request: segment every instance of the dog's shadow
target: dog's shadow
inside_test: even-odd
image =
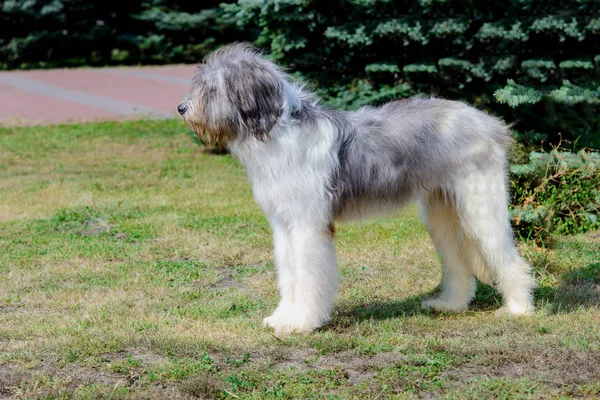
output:
[[[600,306],[600,262],[594,262],[585,267],[560,275],[558,286],[540,284],[536,290],[536,298],[540,306],[545,306],[549,313],[554,314],[569,313],[581,308],[588,308]]]
[[[332,321],[327,327],[327,329],[340,330],[350,327],[359,322],[366,320],[384,320],[398,318],[408,318],[418,316],[428,316],[432,318],[437,318],[442,315],[453,315],[453,313],[442,313],[427,309],[421,307],[423,300],[435,297],[439,294],[441,289],[439,286],[433,290],[418,295],[392,301],[376,301],[360,304],[346,305],[348,306],[341,305],[335,315]],[[469,308],[470,311],[492,310],[500,307],[502,302],[502,297],[493,287],[479,282],[475,297]]]
[[[600,307],[600,263],[590,263],[587,267],[560,275],[558,286],[540,283],[534,292],[534,301],[537,308],[543,310],[549,314],[569,313],[581,308]],[[360,321],[369,320],[382,320],[420,315],[438,316],[441,314],[421,308],[421,302],[425,299],[434,297],[439,293],[440,287],[430,292],[394,301],[376,301],[346,306],[342,306],[335,315],[332,322],[328,327],[335,330],[349,327]],[[477,292],[474,299],[469,308],[470,311],[493,311],[502,306],[502,296],[494,287],[478,282]]]
[[[347,305],[347,306],[342,305],[335,315],[332,322],[329,326],[333,328],[341,328],[345,326],[350,326],[357,322],[365,320],[382,320],[405,317],[411,317],[417,315],[433,315],[432,312],[421,307],[421,302],[425,299],[432,296],[436,291],[431,291],[430,293],[417,296],[413,296],[395,301],[376,301],[360,304]]]

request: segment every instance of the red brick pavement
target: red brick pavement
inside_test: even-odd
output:
[[[144,117],[157,118],[177,117],[176,108],[188,88],[195,70],[193,65],[174,65],[157,67],[138,67],[18,71],[0,72],[0,125],[18,125],[51,124],[112,119],[128,119]]]

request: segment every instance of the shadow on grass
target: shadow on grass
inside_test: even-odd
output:
[[[423,309],[421,306],[422,301],[431,298],[436,297],[440,291],[440,287],[420,295],[392,301],[377,301],[361,304],[346,307],[339,311],[330,325],[336,328],[342,327],[346,325],[350,326],[354,323],[365,320],[382,320],[406,317],[411,317],[419,315],[436,316],[443,314],[431,310]],[[502,303],[501,295],[491,286],[483,284],[479,281],[475,297],[469,308],[470,311],[494,310],[500,307]]]
[[[600,263],[592,263],[585,268],[564,274],[560,277],[558,286],[541,285],[537,287],[534,293],[534,301],[538,308],[547,308],[551,314],[555,314],[575,311],[580,308],[596,307],[600,305]],[[440,288],[421,295],[387,302],[377,301],[346,307],[338,312],[330,326],[334,328],[342,328],[357,322],[370,319],[381,320],[419,315],[437,315],[433,312],[421,309],[421,302],[425,299],[436,296]],[[469,309],[473,311],[492,311],[502,307],[502,296],[494,287],[479,282],[475,297]]]
[[[421,308],[421,302],[425,299],[434,296],[438,291],[437,289],[418,296],[414,296],[394,301],[376,301],[360,304],[353,304],[343,305],[337,308],[336,313],[331,323],[326,326],[326,329],[331,329],[335,330],[350,327],[358,322],[371,319],[376,320],[382,320],[420,315],[435,315],[432,311]]]
[[[350,318],[356,320],[375,319],[380,320],[399,317],[408,317],[423,314],[430,314],[430,312],[421,308],[421,302],[429,296],[424,295],[422,296],[413,296],[396,301],[382,302],[378,301],[364,304],[356,305],[348,309],[342,311],[338,314],[338,318]]]
[[[590,263],[587,267],[563,274],[560,278],[558,286],[554,287],[547,285],[542,285],[537,288],[536,293],[536,299],[541,305],[548,304],[549,313],[555,314],[571,312],[580,308],[600,307],[600,262]]]

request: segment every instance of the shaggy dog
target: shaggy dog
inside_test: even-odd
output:
[[[353,112],[339,112],[323,106],[316,97],[297,84],[275,64],[249,45],[236,44],[222,48],[208,56],[198,69],[186,98],[177,109],[194,132],[206,143],[224,143],[246,168],[256,200],[268,217],[274,233],[274,251],[281,299],[277,309],[263,321],[281,335],[314,330],[329,321],[339,282],[334,244],[334,221],[354,220],[396,211],[410,200],[416,199],[421,206],[423,218],[443,264],[442,290],[438,297],[424,301],[423,307],[443,311],[464,311],[475,294],[476,278],[486,283],[495,283],[504,300],[503,312],[514,315],[531,314],[533,280],[529,265],[517,254],[509,221],[506,156],[511,142],[510,130],[503,122],[461,102],[431,98],[394,101],[379,107],[365,107]]]

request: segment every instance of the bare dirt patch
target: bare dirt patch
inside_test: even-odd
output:
[[[17,303],[0,305],[0,313],[1,313],[5,314],[18,312],[23,309],[23,308],[25,304],[24,302],[19,302],[21,303]]]
[[[17,366],[13,364],[5,364],[0,366],[0,397],[4,398],[13,395],[20,384],[23,378],[22,374],[18,372]]]
[[[208,372],[201,372],[186,381],[182,384],[180,389],[182,393],[187,394],[200,399],[209,399],[218,398],[219,394],[226,390],[224,382]]]
[[[94,385],[108,392],[114,391],[119,387],[136,387],[136,392],[143,392],[145,398],[180,398],[185,396],[179,391],[177,383],[170,386],[159,384],[152,386],[140,386],[138,381],[140,376],[135,370],[123,373],[106,370],[106,366],[110,367],[112,363],[122,362],[132,358],[140,361],[143,366],[162,363],[167,360],[163,357],[143,349],[128,349],[115,353],[107,353],[99,357],[107,363],[99,368],[75,364],[61,365],[56,357],[51,357],[40,361],[34,366],[30,368],[12,363],[8,363],[0,366],[0,398],[15,396],[44,396],[54,393],[72,393],[79,389]]]
[[[235,279],[236,272],[233,267],[234,265],[225,264],[218,268],[217,267],[218,275],[218,281],[210,283],[204,280],[197,280],[192,283],[193,286],[200,287],[206,287],[215,290],[221,290],[233,288],[242,288],[244,285]],[[185,262],[194,261],[189,257],[179,258],[173,259],[173,261],[180,262]]]
[[[447,377],[453,380],[466,380],[480,377],[517,379],[526,378],[539,380],[557,388],[589,382],[600,381],[600,352],[594,351],[577,351],[566,349],[548,349],[528,352],[524,354],[519,351],[518,355],[511,354],[510,349],[504,351],[488,354],[461,365],[446,372]]]
[[[77,233],[86,236],[96,236],[102,233],[106,233],[111,231],[116,226],[108,223],[109,222],[99,218],[91,218],[85,222],[82,230]]]
[[[104,233],[113,233],[112,237],[116,239],[124,239],[128,236],[119,230],[119,226],[116,224],[111,224],[107,221],[103,219],[99,218],[92,218],[84,222],[82,230],[77,231],[77,233],[83,236],[97,236]]]
[[[385,367],[402,363],[405,358],[401,353],[380,353],[373,356],[366,356],[358,355],[354,352],[350,351],[345,351],[338,353],[330,354],[320,357],[315,363],[309,366],[319,369],[327,369],[340,368],[347,372],[349,383],[354,384],[358,384],[367,379],[372,378],[376,374],[378,370]]]
[[[362,355],[352,351],[345,351],[323,355],[313,348],[297,348],[271,347],[262,351],[262,356],[257,358],[253,357],[252,361],[260,367],[278,370],[288,370],[302,373],[313,370],[323,371],[335,369],[343,370],[347,375],[348,382],[353,385],[357,384],[376,375],[378,370],[385,367],[402,363],[405,358],[402,354],[393,352],[381,353],[371,356]]]
[[[243,285],[239,282],[235,280],[234,276],[235,272],[228,268],[223,268],[219,274],[219,281],[215,284],[210,286],[213,288],[218,289],[241,288]]]
[[[54,360],[44,360],[35,367],[31,369],[26,369],[21,366],[14,364],[5,364],[0,367],[0,396],[5,397],[20,395],[28,396],[29,395],[40,394],[44,390],[39,382],[51,382],[51,390],[73,391],[80,388],[91,385],[103,386],[109,388],[113,388],[122,383],[126,386],[126,381],[123,376],[105,371],[85,368],[75,365],[70,365],[62,368],[55,365]]]
[[[102,355],[103,359],[109,362],[117,362],[124,361],[130,358],[138,360],[145,365],[158,364],[162,363],[167,362],[166,358],[143,348],[141,349],[130,348],[125,350],[114,353],[107,353]]]
[[[223,290],[233,288],[240,288],[244,286],[241,283],[235,280],[231,271],[220,271],[218,281],[213,283],[209,283],[204,280],[198,280],[193,282],[192,285],[198,287],[206,287],[215,290]]]

